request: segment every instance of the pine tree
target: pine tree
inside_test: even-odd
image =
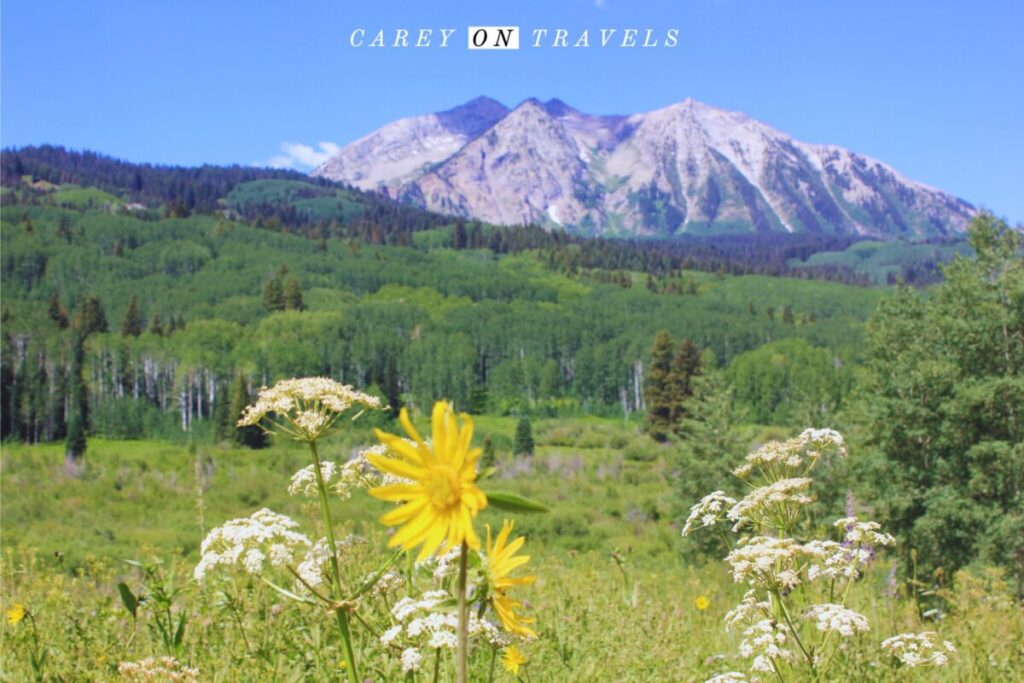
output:
[[[138,303],[137,297],[133,295],[130,301],[122,323],[121,330],[123,336],[128,336],[137,337],[141,335],[144,329],[144,321]]]
[[[517,425],[515,434],[514,451],[516,455],[532,455],[535,449],[535,445],[532,433],[532,427],[528,416],[524,415],[520,419]]]
[[[271,312],[283,311],[287,309],[284,288],[284,278],[288,271],[286,266],[282,265],[268,281],[264,285],[262,294],[264,307]]]
[[[668,380],[668,392],[672,402],[672,410],[670,416],[670,421],[673,426],[678,426],[687,414],[687,403],[694,392],[694,380],[701,372],[700,348],[690,339],[686,338],[679,346],[674,358]]]
[[[148,332],[156,336],[163,337],[165,332],[161,316],[159,313],[153,315]]]
[[[453,232],[453,249],[457,250],[461,250],[466,248],[468,240],[465,224],[461,221],[456,221]]]
[[[87,448],[86,431],[88,423],[88,413],[87,390],[83,375],[84,349],[85,334],[79,332],[73,335],[69,384],[70,412],[65,440],[65,460],[67,473],[74,476],[81,472],[83,467],[83,459]]]
[[[51,298],[49,304],[48,316],[52,321],[56,322],[60,329],[65,329],[68,327],[69,323],[66,309],[61,305],[57,294],[54,294]]]
[[[237,425],[237,421],[241,419],[244,409],[251,403],[251,399],[246,380],[240,371],[236,376],[229,414],[231,422]],[[254,449],[266,447],[266,434],[258,427],[254,426],[236,427],[234,431],[234,441],[239,444]]]
[[[290,310],[301,311],[305,309],[300,282],[293,274],[284,284],[282,293],[285,309]]]
[[[644,394],[647,410],[647,428],[650,435],[657,440],[664,441],[671,429],[675,400],[671,390],[670,381],[673,359],[673,341],[671,335],[663,329],[657,334],[651,354],[651,362],[644,388]]]
[[[75,313],[74,324],[75,330],[84,337],[95,332],[104,333],[108,331],[108,325],[104,310],[99,298],[95,296],[84,296],[80,301]]]

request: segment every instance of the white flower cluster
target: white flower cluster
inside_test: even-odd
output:
[[[818,540],[805,543],[802,547],[801,552],[808,560],[806,571],[808,579],[812,581],[821,578],[828,580],[845,579],[856,579],[860,574],[861,569],[868,563],[872,555],[870,551],[862,548],[847,547],[835,541],[827,540]]]
[[[327,434],[340,414],[358,404],[366,408],[381,408],[381,403],[378,398],[358,391],[329,378],[314,377],[279,381],[271,388],[261,387],[256,402],[247,408],[238,423],[239,427],[257,425],[271,414],[281,421],[273,424],[280,430],[299,440],[313,441]]]
[[[343,499],[348,499],[356,489],[364,489],[377,485],[378,481],[366,467],[365,459],[357,457],[339,466],[330,461],[321,461],[321,476],[327,491]],[[319,496],[314,465],[311,464],[300,470],[292,476],[288,489],[288,493],[293,496],[303,496],[313,498]]]
[[[726,673],[717,675],[707,680],[705,683],[753,683],[758,679],[748,679],[744,674],[737,672],[728,672]]]
[[[944,666],[949,662],[949,654],[956,653],[956,649],[950,641],[941,641],[937,633],[936,632],[905,633],[888,638],[882,642],[880,647],[909,667]]]
[[[405,579],[399,574],[395,572],[386,572],[380,576],[374,584],[367,592],[370,597],[377,598],[382,598],[401,589],[405,586]],[[373,578],[373,572],[364,578],[364,582],[368,581]]]
[[[869,631],[868,620],[862,615],[837,604],[827,603],[826,604],[816,605],[807,610],[804,615],[805,619],[815,622],[819,631],[826,632],[834,632],[844,637],[853,637],[856,633]]]
[[[438,590],[423,593],[418,600],[407,597],[400,600],[391,610],[392,615],[397,623],[381,635],[380,642],[387,647],[393,644],[400,638],[431,649],[447,648],[454,650],[457,646],[457,636],[458,618],[454,611],[444,611],[443,604],[452,601],[448,591]],[[481,638],[495,647],[503,647],[509,644],[509,639],[491,622],[478,618],[475,613],[470,613],[468,632],[470,638]]]
[[[227,566],[239,564],[250,574],[261,573],[267,560],[273,566],[282,566],[291,563],[298,549],[307,548],[311,545],[309,538],[297,531],[298,525],[294,520],[264,508],[247,518],[231,520],[209,532],[201,546],[201,558],[194,570],[194,579],[202,581],[210,569],[219,565]]]
[[[320,538],[306,553],[303,559],[296,568],[296,572],[308,586],[316,587],[328,582],[331,569],[330,561],[331,555],[328,542],[325,538]],[[336,541],[337,558],[340,565],[344,562],[351,548],[366,541],[363,538],[355,535],[348,536]]]
[[[437,583],[443,583],[445,579],[455,576],[458,572],[458,564],[461,552],[459,548],[454,548],[440,556],[436,555],[428,558],[418,565],[424,567],[429,571],[432,571],[432,576]]]
[[[417,648],[410,647],[405,649],[401,655],[401,664],[403,673],[407,673],[419,671],[422,661],[422,655]]]
[[[810,478],[785,478],[768,485],[756,488],[732,507],[727,514],[729,520],[734,522],[733,531],[738,531],[745,525],[757,526],[766,524],[775,528],[786,522],[791,522],[798,513],[798,507],[813,503],[813,498],[806,493],[812,483]]]
[[[732,568],[733,581],[769,588],[791,587],[800,581],[792,568],[800,555],[801,545],[791,538],[782,538],[758,536],[747,539],[741,539],[735,549],[728,554],[726,561]],[[778,571],[778,567],[788,567]]]
[[[123,662],[119,664],[118,671],[121,678],[128,681],[143,681],[178,682],[189,683],[198,681],[199,670],[182,664],[174,657],[164,656],[162,657],[151,657],[135,662]]]
[[[745,464],[735,469],[734,474],[739,477],[746,478],[757,468],[766,473],[772,473],[774,478],[798,472],[808,460],[812,466],[827,452],[834,452],[840,457],[847,457],[847,451],[844,437],[838,432],[831,429],[807,429],[797,437],[782,442],[772,441],[761,446],[747,455]]]
[[[854,545],[873,546],[879,545],[890,546],[895,545],[895,539],[892,535],[879,532],[880,526],[877,522],[870,521],[866,522],[859,522],[856,517],[843,517],[834,523],[835,528],[845,530],[845,543]]]
[[[757,600],[757,592],[752,589],[746,592],[742,601],[725,615],[724,619],[727,632],[740,625],[748,625],[758,621],[770,612],[771,606],[769,602]]]
[[[740,645],[740,656],[753,659],[750,670],[770,673],[774,672],[773,660],[790,660],[794,657],[792,651],[786,648],[788,637],[788,628],[783,624],[771,619],[763,619],[753,624],[743,632],[744,638]]]
[[[844,437],[838,431],[826,428],[820,429],[808,428],[797,438],[809,449],[808,456],[815,459],[820,458],[824,451],[833,449],[838,457],[845,458],[848,454]]]
[[[701,499],[698,503],[692,506],[682,531],[682,536],[686,537],[697,528],[710,527],[720,521],[728,509],[737,504],[736,500],[728,496],[722,491],[716,491]]]

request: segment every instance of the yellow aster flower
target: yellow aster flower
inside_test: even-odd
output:
[[[19,603],[16,603],[6,610],[6,616],[8,623],[12,626],[16,625],[24,619],[27,614],[25,606]]]
[[[502,660],[502,664],[506,671],[518,676],[521,664],[526,664],[527,660],[516,646],[509,646],[504,651]]]
[[[487,504],[486,494],[476,486],[477,462],[483,450],[471,447],[473,424],[468,415],[461,414],[461,428],[448,402],[438,401],[433,408],[431,443],[427,444],[412,424],[405,409],[400,412],[400,422],[413,443],[398,436],[375,430],[377,438],[398,458],[375,454],[367,454],[367,461],[380,471],[405,479],[409,482],[377,487],[368,491],[373,497],[403,504],[379,519],[384,525],[400,527],[387,543],[389,547],[399,546],[408,551],[422,545],[417,561],[422,561],[439,549],[444,552],[465,542],[473,550],[479,549],[480,541],[473,527],[473,519]]]
[[[513,527],[513,522],[504,519],[503,527],[496,539],[492,542],[490,525],[486,527],[487,535],[486,574],[491,593],[490,598],[493,607],[502,623],[509,632],[526,637],[535,637],[536,633],[527,625],[535,622],[535,618],[527,618],[516,613],[516,609],[521,607],[522,603],[512,600],[505,591],[513,586],[529,584],[535,580],[535,576],[511,577],[512,572],[529,561],[529,556],[514,554],[524,545],[525,537],[519,537],[508,544],[508,539]]]
[[[700,611],[704,611],[710,607],[710,600],[705,596],[698,596],[695,600],[694,604],[696,609]]]

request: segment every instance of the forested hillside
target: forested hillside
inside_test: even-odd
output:
[[[858,357],[862,324],[877,300],[877,291],[831,283],[759,276],[728,276],[678,270],[658,277],[628,270],[578,269],[563,273],[552,250],[527,250],[505,256],[484,248],[451,249],[452,228],[417,232],[412,247],[366,245],[356,240],[317,240],[272,232],[214,215],[146,219],[95,209],[8,204],[3,212],[4,394],[12,403],[5,413],[4,432],[31,441],[63,437],[68,375],[76,339],[82,338],[93,430],[120,436],[164,434],[212,417],[224,423],[239,376],[249,389],[285,376],[325,374],[378,390],[394,408],[408,402],[424,405],[439,395],[477,412],[539,411],[551,414],[585,411],[628,415],[643,408],[643,379],[653,338],[660,328],[693,341],[719,364],[733,364],[741,394],[769,422],[798,401],[832,408]],[[795,396],[789,384],[813,356],[832,368],[818,395]],[[786,362],[774,363],[771,378],[750,368],[743,354],[763,345]],[[799,344],[772,344],[789,337],[804,340]]]

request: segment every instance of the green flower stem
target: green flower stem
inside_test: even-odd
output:
[[[320,500],[321,513],[330,552],[331,575],[334,598],[339,600],[343,598],[342,591],[340,573],[337,556],[337,549],[332,520],[330,513],[326,488],[322,475],[321,464],[315,440],[309,442],[314,463],[314,469]],[[347,673],[350,683],[358,683],[359,679],[356,668],[355,658],[352,646],[348,614],[345,607],[337,607],[335,611],[340,636],[342,641]]]
[[[497,647],[492,647],[492,655],[490,663],[489,672],[488,683],[493,683],[495,670],[496,660],[497,653],[498,651]]]
[[[461,547],[458,582],[458,654],[457,683],[468,683],[468,619],[467,588],[468,556],[469,550],[468,545],[464,540]]]

